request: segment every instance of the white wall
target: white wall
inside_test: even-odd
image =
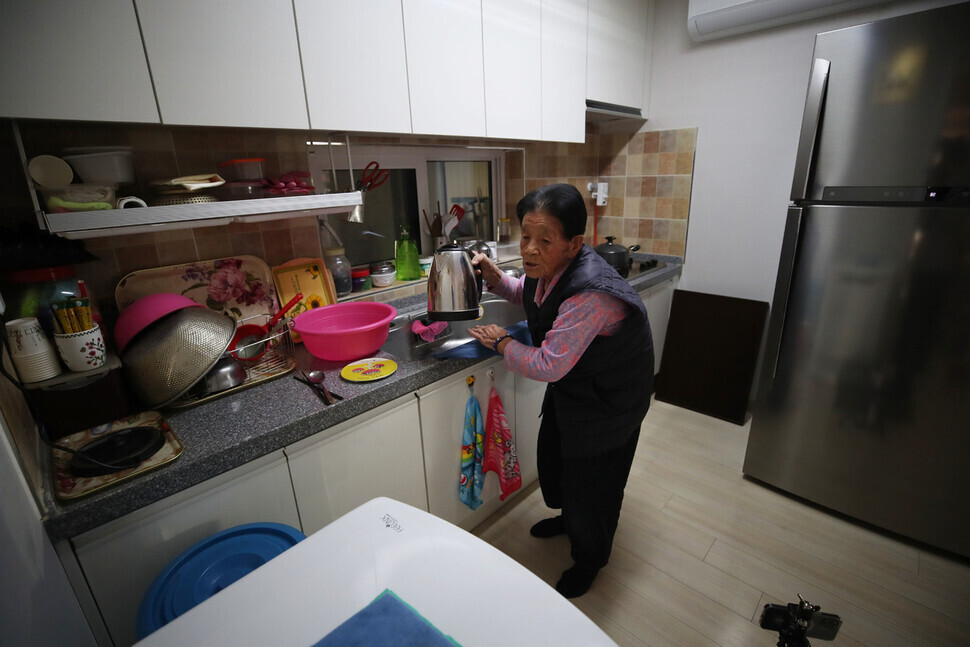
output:
[[[771,302],[791,185],[797,141],[816,33],[953,3],[944,1],[906,0],[754,33],[702,43],[691,42],[686,29],[687,0],[656,0],[650,101],[645,131],[698,127],[684,273],[679,287],[691,290]]]

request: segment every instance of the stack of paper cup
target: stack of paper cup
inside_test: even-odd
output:
[[[35,382],[55,377],[61,373],[61,367],[54,347],[46,336],[37,319],[31,317],[17,319],[7,322],[5,326],[10,354],[19,377],[23,383]]]

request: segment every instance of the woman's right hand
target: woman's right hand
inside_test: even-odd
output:
[[[477,268],[478,272],[482,275],[483,280],[491,287],[497,286],[501,283],[503,274],[496,264],[485,253],[476,252],[471,261],[472,265]]]

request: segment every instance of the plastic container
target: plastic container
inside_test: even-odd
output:
[[[394,264],[388,261],[381,262],[369,265],[370,274],[374,287],[386,287],[392,285],[396,277],[396,270]]]
[[[134,182],[134,176],[131,147],[78,154],[66,155],[62,158],[69,163],[83,182],[95,184],[129,184]]]
[[[258,180],[264,178],[263,164],[266,160],[263,158],[246,158],[238,159],[228,160],[218,164],[218,172],[225,180],[230,181]]]
[[[344,296],[351,293],[353,288],[351,272],[352,270],[350,262],[346,257],[344,248],[340,247],[323,249],[324,261],[333,278],[337,295],[339,297]]]
[[[140,332],[167,315],[179,310],[189,307],[203,307],[190,298],[183,295],[172,293],[155,293],[140,298],[132,303],[121,312],[114,329],[115,340],[119,353],[123,351],[130,341]]]
[[[137,638],[143,638],[290,548],[306,538],[302,532],[285,524],[269,522],[239,525],[217,533],[195,544],[172,561],[158,576],[145,594],[139,606],[136,621]]]
[[[421,277],[426,278],[429,274],[431,266],[433,262],[433,256],[429,256],[425,257],[419,257],[419,263],[421,271]]]
[[[54,213],[77,212],[114,209],[116,201],[116,186],[106,184],[72,184],[63,187],[55,188],[39,188],[38,190],[42,197],[42,205],[47,213]]]
[[[366,267],[361,267],[357,268],[352,268],[351,276],[352,278],[352,292],[359,292],[367,290],[371,288],[372,282],[369,269]]]
[[[303,312],[294,319],[294,329],[300,336],[308,352],[321,359],[335,361],[352,361],[370,356],[377,352],[387,339],[391,322],[397,314],[397,310],[388,304],[376,302],[344,302]]]

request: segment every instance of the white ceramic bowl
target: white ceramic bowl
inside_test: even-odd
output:
[[[70,165],[61,158],[50,155],[40,155],[31,159],[28,164],[28,168],[31,178],[36,182],[38,186],[47,188],[60,187],[70,184],[73,180],[74,175]]]
[[[70,163],[84,183],[99,184],[131,184],[134,180],[134,174],[132,160],[132,152],[129,148],[99,152],[95,152],[72,155],[66,155],[63,159]]]

